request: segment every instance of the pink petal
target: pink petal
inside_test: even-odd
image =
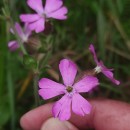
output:
[[[65,93],[65,86],[61,84],[55,82],[46,78],[42,78],[39,82],[39,87],[42,89],[39,90],[39,94],[43,99],[47,99],[60,95]]]
[[[87,76],[85,77],[78,82],[73,85],[73,86],[77,92],[88,92],[89,91],[98,85],[99,83],[97,78],[92,76]]]
[[[27,38],[28,37],[32,34],[32,32],[29,27],[29,24],[27,23],[25,23],[24,28],[24,32]]]
[[[35,30],[36,34],[37,33],[44,31],[45,27],[45,20],[42,18],[37,21],[33,23],[29,24],[29,28],[32,30]]]
[[[29,22],[27,23],[31,22],[34,22],[40,19],[40,16],[36,14],[22,14],[24,15],[20,15],[20,18],[22,22]]]
[[[18,45],[17,41],[10,41],[8,44],[8,46],[10,50],[10,51],[14,51],[19,48],[19,43]]]
[[[63,4],[62,0],[46,0],[45,9],[46,12],[48,13],[58,10]]]
[[[92,107],[91,107],[90,103],[86,100],[80,95],[78,94],[74,94],[72,100],[72,111],[76,114],[81,115],[79,116],[84,116],[85,114],[89,114],[91,110]]]
[[[72,61],[67,59],[63,59],[62,61],[61,59],[59,66],[60,72],[62,76],[64,84],[67,86],[72,86],[74,82],[77,71],[77,67],[73,61],[72,63]]]
[[[108,71],[113,71],[113,69],[110,69],[106,67],[102,61],[99,62],[99,67],[100,65],[102,69]]]
[[[63,7],[59,9],[58,10],[51,13],[48,13],[47,16],[49,18],[53,18],[61,20],[67,19],[67,16],[66,15],[68,11],[66,7]]]
[[[13,35],[14,34],[14,30],[11,28],[10,27],[10,31]]]
[[[89,48],[89,49],[93,55],[95,61],[98,66],[98,64],[99,63],[96,55],[95,49],[93,44],[91,44]]]
[[[116,80],[114,77],[113,73],[110,71],[106,71],[102,70],[102,73],[114,83],[117,85],[121,84],[120,83],[120,81]]]
[[[42,0],[28,0],[27,3],[29,6],[31,8],[37,12],[37,13],[42,14],[43,14],[44,11],[42,3]]]
[[[52,112],[55,118],[59,118],[61,120],[68,120],[70,118],[71,114],[71,98],[70,98],[66,95],[64,96],[60,99],[60,100],[55,103],[52,109]]]
[[[23,31],[19,23],[15,23],[15,28],[20,38],[21,38],[21,40],[24,35]]]
[[[112,74],[113,69],[109,69],[105,66],[104,65],[102,61],[100,61],[99,64],[100,67],[101,65],[101,72],[114,83],[117,85],[121,84],[120,83],[119,81],[115,79],[113,73]]]

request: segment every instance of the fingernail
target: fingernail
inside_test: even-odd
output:
[[[51,118],[47,120],[42,126],[41,130],[79,130],[77,128],[67,121],[61,121],[58,119],[55,118]]]

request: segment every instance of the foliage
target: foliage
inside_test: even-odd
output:
[[[70,0],[66,0],[65,5],[69,8],[68,19],[65,21],[52,21],[54,26],[53,29],[53,46],[51,49],[51,53],[47,54],[41,68],[42,75],[52,77],[56,80],[58,79],[58,73],[53,68],[57,69],[56,67],[59,60],[64,57],[68,57],[74,60],[80,66],[79,70],[82,71],[86,69],[90,69],[94,67],[93,59],[88,51],[88,47],[90,43],[94,43],[99,57],[103,60],[106,66],[110,67],[115,68],[116,76],[121,82],[120,87],[116,87],[104,78],[102,78],[102,82],[98,91],[98,95],[95,91],[90,95],[93,97],[102,97],[122,100],[128,102],[130,97],[130,54],[130,41],[129,37],[130,33],[130,19],[129,21],[130,13],[130,7],[129,9],[130,1],[128,0],[79,0],[75,0],[75,2],[71,2]],[[0,37],[1,41],[0,52],[0,113],[0,129],[20,129],[19,122],[20,117],[34,106],[33,92],[32,87],[32,74],[23,66],[22,62],[19,57],[19,52],[10,53],[7,47],[7,43],[9,40],[14,38],[8,31],[10,27],[8,23],[8,19],[4,19],[2,9],[4,5],[3,1],[0,1],[1,10],[0,11]],[[10,7],[11,11],[11,15],[14,21],[19,21],[19,14],[26,12],[30,12],[25,2],[27,1],[11,0]],[[49,51],[50,47],[47,43],[49,40],[45,38],[44,34],[40,34],[40,39],[44,47],[43,50],[45,51]],[[93,66],[89,65],[93,64]]]

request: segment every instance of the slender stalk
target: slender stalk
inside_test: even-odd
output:
[[[15,120],[16,122],[15,118],[16,116],[15,111],[15,107],[14,92],[14,88],[12,80],[12,76],[11,71],[9,65],[11,64],[7,64],[7,84],[8,90],[9,100],[10,106],[11,120],[11,130],[15,130]],[[9,31],[8,32],[9,28],[9,23],[7,23],[6,26],[6,31],[7,29],[6,33],[6,37],[7,43],[10,38]],[[9,52],[7,54],[7,62],[10,61],[10,57],[11,59]]]
[[[7,83],[9,98],[10,107],[11,117],[11,130],[15,130],[15,116],[16,118],[15,113],[15,107],[14,94],[14,87],[12,81],[12,75],[10,70],[8,66],[7,71]],[[7,59],[9,62],[10,55],[9,57],[9,52],[8,55]]]
[[[47,37],[46,40],[48,50],[44,56],[41,60],[38,67],[39,67],[40,70],[42,67],[46,67],[45,66],[48,62],[48,61],[52,54],[52,48],[53,44],[52,40],[52,36],[51,35]]]
[[[34,74],[34,90],[35,102],[36,106],[40,105],[40,101],[38,91],[38,85],[39,75],[38,77],[39,74],[39,69],[40,71],[43,66],[44,68],[47,63],[52,53],[52,50],[51,49],[49,50],[48,51],[44,57],[43,57],[41,61],[38,65],[37,67],[39,67],[37,69],[38,71],[36,71],[36,75],[34,72],[35,76]],[[47,42],[51,44],[52,47],[52,43],[49,41],[51,40],[49,36],[47,39],[48,41]]]
[[[39,68],[40,70],[43,66],[44,68],[47,63],[52,53],[51,51],[48,51],[41,61],[39,65]]]
[[[39,74],[35,73],[34,76],[33,83],[34,81],[33,88],[34,86],[34,91],[35,105],[36,107],[40,105],[40,100],[38,92],[38,86]]]

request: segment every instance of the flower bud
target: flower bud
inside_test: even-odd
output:
[[[40,37],[32,36],[31,37],[30,36],[28,40],[25,45],[25,46],[29,54],[34,54],[38,51],[41,46],[41,42],[39,38]]]

